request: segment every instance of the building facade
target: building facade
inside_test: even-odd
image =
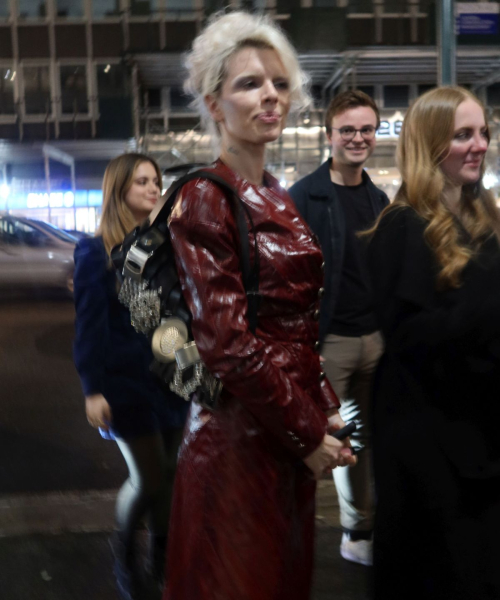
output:
[[[381,108],[383,118],[378,147],[369,164],[370,174],[392,195],[399,179],[394,160],[395,145],[406,108],[416,96],[437,84],[436,13],[440,0],[187,0],[0,0],[0,211],[18,212],[51,221],[59,226],[94,231],[98,221],[101,201],[100,184],[106,163],[121,152],[136,149],[151,153],[163,168],[186,162],[206,162],[212,159],[211,141],[199,128],[197,118],[182,91],[183,71],[182,56],[210,14],[221,8],[267,12],[282,25],[298,49],[302,65],[310,75],[315,105],[307,114],[292,117],[283,135],[268,151],[268,167],[287,185],[314,169],[329,153],[322,123],[323,112],[331,97],[340,90],[357,87],[373,96]],[[495,128],[500,112],[500,35],[495,28],[459,31],[457,39],[457,82],[473,90],[487,104],[494,135],[488,159],[488,175],[493,186],[498,174],[498,134]],[[472,11],[491,7],[491,14],[498,13],[499,2],[472,2]]]

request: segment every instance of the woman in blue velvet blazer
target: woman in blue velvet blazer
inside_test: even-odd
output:
[[[113,539],[118,590],[124,600],[139,598],[140,579],[137,572],[135,533],[141,519],[147,514],[150,521],[150,564],[154,581],[161,585],[164,569],[164,559],[171,499],[178,448],[187,411],[187,403],[173,393],[167,394],[158,387],[149,370],[153,357],[148,340],[132,328],[129,311],[118,301],[116,279],[110,264],[109,254],[112,247],[123,240],[126,234],[149,215],[161,193],[161,173],[155,162],[147,156],[139,154],[125,154],[111,161],[106,170],[103,183],[103,211],[98,236],[81,240],[75,250],[74,296],[76,311],[74,358],[85,396],[87,417],[90,424],[100,429],[102,435],[116,440],[129,468],[129,477],[119,492],[116,509],[117,531]]]

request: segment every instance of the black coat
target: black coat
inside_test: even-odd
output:
[[[319,240],[323,252],[325,265],[325,294],[322,301],[319,328],[319,337],[322,344],[326,335],[333,316],[341,278],[346,234],[346,229],[344,213],[330,176],[330,170],[331,158],[316,170],[293,185],[288,191],[299,211]],[[367,186],[373,212],[374,221],[383,209],[389,202],[387,195],[373,184],[367,173],[363,170],[363,180]]]
[[[387,346],[377,371],[374,387],[375,442],[389,435],[391,426],[399,417],[414,415],[417,422],[426,424],[421,432],[422,442],[430,435],[462,476],[469,478],[486,478],[500,474],[500,249],[496,238],[492,236],[484,241],[461,275],[461,288],[442,291],[436,290],[437,260],[424,238],[426,223],[411,207],[396,208],[384,216],[369,246],[368,259],[374,293],[376,314]],[[463,232],[465,242],[468,235]]]

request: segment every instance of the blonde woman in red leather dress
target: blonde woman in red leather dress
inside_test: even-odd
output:
[[[237,225],[230,204],[223,191],[208,180],[194,180],[185,185],[170,217],[170,230],[185,299],[193,315],[192,331],[203,361],[224,386],[219,407],[211,413],[193,401],[180,452],[170,530],[165,600],[308,600],[310,591],[314,546],[315,480],[331,468],[355,464],[348,441],[338,441],[327,433],[344,425],[337,413],[338,399],[321,369],[317,348],[319,304],[323,284],[322,255],[319,245],[279,182],[264,170],[266,143],[276,140],[282,132],[290,107],[304,105],[308,99],[296,54],[280,30],[267,19],[240,12],[216,17],[195,40],[188,60],[189,78],[185,87],[194,95],[204,121],[220,141],[220,155],[210,169],[235,187],[249,211],[255,227],[260,261],[260,303],[256,333],[251,332],[247,319],[247,303],[240,266]]]

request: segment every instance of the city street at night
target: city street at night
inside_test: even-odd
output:
[[[0,600],[161,600],[258,600],[500,600],[500,439],[498,435],[500,371],[500,149],[500,0],[0,0]]]

